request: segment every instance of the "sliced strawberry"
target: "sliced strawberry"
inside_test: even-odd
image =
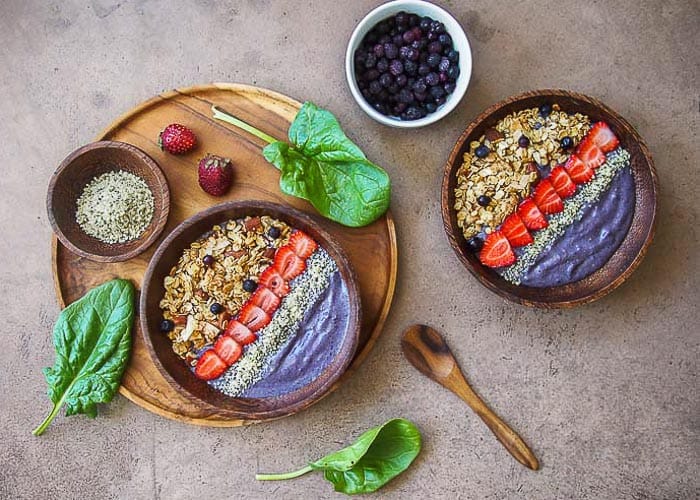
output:
[[[576,150],[576,154],[590,169],[595,169],[601,166],[606,160],[605,154],[601,151],[599,147],[595,145],[591,139],[588,137],[579,144]]]
[[[550,214],[557,213],[563,210],[563,204],[562,200],[557,193],[549,179],[541,179],[535,187],[533,193],[533,199],[541,211],[546,214]]]
[[[227,325],[223,335],[232,337],[237,342],[242,345],[247,345],[257,340],[258,336],[247,327],[247,326],[236,320],[230,320]]]
[[[277,250],[274,261],[274,267],[284,279],[288,281],[301,274],[305,270],[306,266],[304,260],[297,256],[292,247],[288,245],[285,245]]]
[[[297,229],[291,236],[288,242],[288,244],[294,251],[296,255],[302,259],[307,259],[316,249],[318,245],[312,238],[305,233]]]
[[[588,134],[586,140],[590,140],[594,144],[602,151],[606,153],[613,151],[619,144],[619,140],[618,139],[610,128],[607,123],[600,121],[593,125]]]
[[[564,166],[564,167],[571,178],[576,184],[582,184],[588,182],[593,177],[594,173],[593,169],[587,166],[576,154],[572,154],[568,159]]]
[[[562,198],[566,198],[572,196],[576,190],[576,186],[567,172],[561,165],[557,165],[550,173],[549,179],[557,193]]]
[[[281,299],[269,289],[263,286],[259,286],[249,300],[252,304],[256,305],[262,309],[267,313],[271,315],[276,311],[279,306]]]
[[[275,268],[274,266],[269,266],[260,276],[258,282],[261,285],[271,290],[276,295],[281,298],[286,296],[289,293],[290,289],[289,285]]]
[[[197,362],[194,372],[197,377],[203,380],[212,380],[217,378],[223,374],[227,369],[227,365],[217,354],[212,348],[203,353]]]
[[[223,362],[230,366],[234,363],[241,357],[243,350],[242,346],[231,336],[223,335],[216,340],[213,348],[216,353]]]
[[[499,231],[495,231],[487,236],[479,256],[481,263],[489,267],[496,268],[510,265],[515,262],[516,257],[507,238]]]
[[[542,229],[548,226],[548,223],[545,217],[531,198],[527,198],[521,202],[517,210],[517,212],[527,228],[531,230],[537,230]]]
[[[261,329],[269,323],[271,319],[269,315],[261,308],[249,302],[248,302],[242,308],[238,316],[238,320],[254,332]]]
[[[514,248],[527,245],[532,243],[533,239],[519,215],[516,212],[508,216],[501,225],[500,230]]]

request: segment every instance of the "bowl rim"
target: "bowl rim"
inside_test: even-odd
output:
[[[347,44],[345,59],[345,71],[347,84],[355,101],[366,114],[379,123],[395,128],[410,129],[423,127],[439,121],[453,111],[459,104],[465,95],[471,79],[472,67],[472,52],[469,40],[464,29],[456,18],[444,8],[430,2],[422,0],[394,0],[375,7],[362,18],[354,29]],[[407,11],[416,6],[427,9],[432,11],[430,17],[439,17],[442,22],[450,25],[447,30],[455,42],[459,41],[460,47],[460,74],[457,81],[457,87],[444,104],[434,112],[421,119],[404,121],[380,113],[372,108],[361,93],[355,79],[354,70],[354,52],[359,45],[363,36],[379,21],[374,19],[389,15],[397,9]]]
[[[519,93],[492,104],[471,121],[455,143],[444,166],[441,188],[441,209],[445,233],[451,246],[462,264],[480,283],[493,292],[511,301],[524,305],[547,309],[558,308],[570,308],[596,301],[620,286],[638,267],[646,254],[654,236],[657,219],[659,185],[658,178],[651,154],[647,146],[638,133],[621,115],[597,99],[581,93],[560,89],[542,89]],[[650,219],[636,256],[629,263],[614,279],[599,288],[575,298],[564,300],[534,300],[516,291],[531,290],[532,287],[513,286],[516,292],[505,289],[505,279],[492,277],[493,271],[480,264],[477,260],[469,259],[460,241],[465,239],[461,230],[454,220],[454,193],[450,187],[450,183],[458,168],[458,158],[471,134],[484,122],[508,105],[539,97],[562,97],[580,101],[587,101],[601,112],[613,118],[621,124],[630,138],[639,148],[645,164],[648,169],[650,184],[644,193],[650,206]],[[635,200],[635,213],[629,230],[622,243],[603,266],[617,255],[631,232],[637,213],[638,204]],[[560,287],[545,287],[537,290],[550,290],[575,285],[589,278],[602,269],[601,267],[586,278]],[[635,195],[639,198],[639,182],[635,176]]]
[[[170,208],[170,195],[168,182],[162,170],[155,160],[143,150],[131,144],[119,141],[102,140],[86,144],[78,148],[65,157],[51,176],[47,190],[46,201],[46,208],[50,224],[59,241],[72,252],[80,256],[96,262],[119,262],[129,260],[142,253],[150,247],[160,236],[166,225]],[[55,203],[54,195],[56,186],[60,177],[71,165],[76,159],[86,153],[98,150],[108,150],[115,149],[126,150],[135,155],[153,174],[160,188],[162,200],[162,207],[156,206],[153,215],[153,231],[135,247],[126,252],[113,255],[105,255],[86,251],[73,244],[56,221],[53,208]]]
[[[356,274],[347,255],[334,237],[317,223],[310,215],[288,206],[277,203],[260,200],[239,200],[225,202],[212,206],[197,213],[182,222],[169,233],[159,245],[148,264],[142,283],[139,301],[139,322],[142,336],[146,345],[149,355],[159,372],[178,393],[193,402],[214,407],[226,413],[229,417],[253,422],[278,418],[294,414],[307,408],[330,394],[335,383],[347,370],[356,354],[362,322],[361,301]],[[340,354],[344,356],[335,374],[326,378],[325,382],[306,396],[281,407],[260,411],[249,412],[220,405],[193,393],[184,387],[173,377],[160,360],[149,334],[149,324],[147,316],[149,291],[162,288],[162,283],[153,282],[156,266],[175,239],[191,227],[209,218],[216,219],[229,210],[238,209],[276,211],[288,218],[292,226],[296,224],[313,228],[325,240],[321,246],[335,254],[334,260],[341,273],[348,292],[349,304],[348,321],[345,336],[350,336],[350,347]],[[250,398],[232,397],[219,393],[224,401],[236,400],[245,401],[263,400],[268,402],[304,390],[316,381],[313,381],[298,389],[280,396],[261,398]],[[183,361],[182,370],[187,369]],[[212,226],[217,221],[211,220]]]

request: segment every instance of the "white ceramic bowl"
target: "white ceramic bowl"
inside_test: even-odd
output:
[[[395,0],[381,5],[374,9],[363,18],[352,33],[346,52],[345,64],[347,81],[354,98],[361,108],[373,119],[385,125],[400,128],[416,128],[426,126],[439,120],[451,112],[459,103],[466,92],[470,79],[472,67],[472,60],[471,49],[465,33],[458,21],[450,14],[440,7],[429,2],[418,0]],[[455,90],[436,111],[416,120],[401,120],[397,117],[384,115],[375,110],[366,100],[362,94],[356,82],[354,65],[354,54],[367,33],[379,22],[401,11],[429,17],[443,23],[453,40],[454,46],[460,55],[459,61],[460,71]]]

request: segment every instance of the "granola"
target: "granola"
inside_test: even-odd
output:
[[[536,107],[509,114],[501,120],[492,128],[487,129],[479,139],[470,143],[468,152],[464,154],[463,163],[457,172],[457,186],[455,190],[457,221],[467,239],[481,232],[490,233],[511,213],[515,211],[520,200],[528,196],[532,186],[539,177],[539,169],[547,169],[565,161],[569,153],[562,148],[560,140],[568,136],[577,144],[590,129],[590,118],[579,113],[569,114],[561,110],[558,104],[554,104],[549,115],[543,118]],[[476,149],[481,146],[488,148],[488,154],[482,158],[476,156]],[[484,195],[490,201],[484,206],[477,201]],[[526,140],[520,141],[524,135]]]
[[[164,280],[165,294],[159,305],[163,312],[163,319],[173,321],[174,327],[168,334],[175,353],[192,364],[196,362],[196,353],[204,347],[212,343],[225,327],[228,320],[237,314],[251,295],[243,286],[244,281],[257,276],[272,263],[275,250],[287,243],[292,229],[285,223],[267,216],[262,216],[228,221],[224,224],[214,226],[212,230],[186,248],[177,263]],[[212,312],[211,307],[215,302],[223,307],[218,314]],[[269,234],[272,227],[279,229],[279,237],[273,237]],[[204,261],[206,256],[214,257],[210,266]]]

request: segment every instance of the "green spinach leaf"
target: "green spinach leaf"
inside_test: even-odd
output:
[[[62,311],[54,328],[53,339],[56,355],[54,366],[44,370],[49,396],[54,405],[50,415],[32,432],[37,436],[43,433],[65,403],[67,416],[82,413],[94,418],[96,414],[96,404],[110,402],[118,388],[127,363],[131,346],[131,331],[134,315],[134,286],[127,280],[115,279],[98,286]]]
[[[348,494],[366,493],[376,491],[409,467],[420,451],[421,447],[421,434],[414,424],[407,420],[398,418],[390,420],[384,424],[373,428],[361,435],[354,444],[324,457],[295,472],[283,474],[257,474],[256,480],[282,480],[300,476],[313,470],[323,471],[325,478],[333,484],[336,491]]]
[[[288,133],[290,144],[279,141],[213,106],[213,117],[237,126],[269,143],[263,150],[264,157],[281,171],[280,188],[286,194],[307,200],[325,217],[350,227],[365,226],[375,221],[388,210],[391,194],[391,185],[389,177],[383,169],[369,161],[357,145],[347,138],[334,115],[310,102],[305,102],[291,125]]]

